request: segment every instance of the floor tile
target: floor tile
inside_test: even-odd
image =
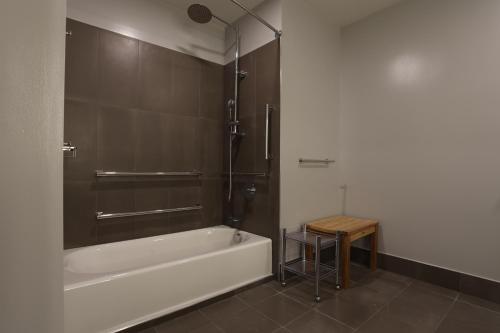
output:
[[[486,300],[473,296],[464,294],[460,294],[458,300],[458,301],[463,302],[470,304],[475,305],[491,310],[491,311],[500,312],[500,304],[496,303]]]
[[[374,273],[374,274],[361,280],[357,282],[357,286],[362,286],[376,292],[378,298],[380,302],[385,303],[389,302],[392,299],[408,286],[408,283],[404,280],[389,275]]]
[[[241,300],[235,296],[218,302],[207,306],[199,310],[208,318],[208,319],[217,324],[218,322],[223,321],[230,316],[235,315],[240,312],[248,308],[248,305]]]
[[[273,288],[265,284],[263,284],[251,289],[244,291],[238,295],[243,301],[251,305],[253,305],[262,301],[269,297],[276,295],[277,293],[276,289]]]
[[[376,303],[365,303],[362,301],[354,299],[345,299],[340,296],[320,303],[318,307],[319,311],[353,328],[357,328],[368,319],[383,306]]]
[[[273,280],[265,284],[267,286],[275,289],[276,291],[281,292],[289,288],[291,288],[299,284],[304,281],[304,279],[297,277],[291,277],[286,280],[286,286],[284,287],[282,286],[280,281],[276,280]]]
[[[291,332],[287,329],[283,327],[273,332],[274,333],[289,333]]]
[[[312,306],[315,306],[319,304],[315,300],[315,286],[313,282],[305,281],[297,285],[284,291],[284,294],[302,303]],[[320,283],[320,293],[321,301],[326,301],[335,297],[336,297],[336,294],[332,293],[329,288],[324,287],[324,283]]]
[[[357,328],[400,293],[408,286],[397,278],[390,276],[384,276],[381,272],[376,272],[361,280],[348,289],[343,290],[335,299],[323,302],[319,305],[318,309],[322,312],[352,327]]]
[[[208,323],[196,329],[187,332],[190,333],[219,333],[223,332],[222,330],[218,328],[215,324],[211,323]]]
[[[328,278],[321,281],[321,287],[325,290],[329,292],[334,294],[338,293],[343,289],[339,289],[338,290],[337,285],[333,278]],[[315,283],[311,280],[307,280],[307,282],[311,283]],[[352,284],[356,284],[356,282],[352,282]]]
[[[370,269],[369,268],[362,265],[356,264],[351,264],[350,269],[350,279],[353,281],[358,281],[371,275],[372,273]]]
[[[362,333],[416,333],[433,332],[433,329],[428,330],[424,328],[413,325],[405,320],[401,320],[396,316],[392,315],[388,309],[384,308],[380,312],[376,314],[369,320],[363,324],[357,332]]]
[[[257,304],[256,307],[261,313],[265,315],[269,318],[273,318],[277,322],[282,325],[285,325],[294,319],[303,314],[310,308],[286,296],[278,294],[262,302]]]
[[[420,289],[428,291],[448,297],[453,299],[457,298],[459,293],[457,291],[436,285],[421,281],[415,280],[411,285]]]
[[[340,298],[368,306],[379,308],[387,303],[394,298],[396,291],[381,283],[374,285],[375,289],[361,284],[356,284],[349,288],[342,291],[339,296]]]
[[[341,323],[326,316],[316,311],[313,310],[308,312],[304,315],[291,322],[287,327],[288,330],[295,333],[324,333],[328,332],[335,333],[346,333],[353,332],[353,329],[350,328]]]
[[[146,333],[174,333],[178,332],[197,333],[240,333],[341,332],[377,333],[434,333],[437,329],[439,333],[500,333],[500,305],[488,301],[451,290],[381,270],[361,275],[351,288],[337,291],[334,283],[321,282],[321,294],[322,301],[318,304],[314,302],[314,285],[311,281],[292,277],[284,289],[277,280],[248,289],[234,296],[176,318],[137,332]]]
[[[384,279],[402,283],[406,285],[412,284],[411,283],[415,280],[411,278],[403,275],[402,275],[387,271],[385,270],[379,269],[374,272],[372,272],[370,276],[376,278]]]
[[[209,323],[192,331],[189,331],[189,333],[220,333],[224,332],[222,329],[218,328],[215,324],[211,323]]]
[[[165,322],[160,324],[155,327],[157,333],[163,333],[190,332],[205,326],[209,324],[209,320],[203,315],[198,311],[194,311],[182,316]]]
[[[500,313],[476,306],[460,302],[456,302],[450,312],[438,328],[437,333],[496,333],[500,332]]]
[[[156,328],[148,328],[144,329],[136,332],[139,333],[156,333],[158,332],[154,329]]]
[[[273,332],[281,326],[279,324],[267,318],[262,314],[258,312],[254,309],[248,308],[234,315],[229,316],[224,320],[217,323],[217,326],[221,328],[225,332],[230,333],[234,332],[243,333],[269,333]]]
[[[418,333],[434,332],[454,302],[454,300],[440,294],[412,286],[411,286],[395,299],[386,307],[367,322],[361,328],[360,332],[420,332]]]

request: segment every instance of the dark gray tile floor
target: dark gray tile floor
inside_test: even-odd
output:
[[[313,284],[297,278],[290,281],[285,288],[275,281],[260,285],[231,297],[141,331],[141,333],[215,332],[240,333],[318,333],[322,332],[341,333],[359,332],[364,333],[424,333],[428,332],[447,333],[500,333],[500,305],[433,285],[381,270],[372,272],[361,266],[353,265],[353,286],[349,289],[336,291],[333,284],[324,283],[321,292],[322,301],[318,304],[313,301]]]

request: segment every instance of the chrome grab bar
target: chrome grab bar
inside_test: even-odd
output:
[[[299,163],[319,163],[326,164],[335,163],[335,160],[325,159],[313,159],[299,158]]]
[[[95,177],[132,177],[137,176],[141,177],[160,176],[199,176],[203,174],[199,171],[183,172],[127,172],[111,171],[95,170]]]
[[[263,177],[267,177],[268,175],[267,173],[261,172],[232,172],[232,175],[237,176],[250,176]],[[230,174],[228,173],[223,173],[224,176]]]
[[[268,160],[272,159],[272,155],[271,155],[270,150],[269,143],[270,145],[269,139],[269,135],[270,127],[269,129],[270,121],[270,116],[273,109],[271,105],[266,103],[265,108],[266,115],[265,134],[265,159]]]
[[[141,216],[149,215],[162,214],[176,212],[184,212],[188,211],[201,210],[203,207],[200,205],[195,205],[197,206],[166,209],[162,209],[146,211],[131,212],[119,213],[110,213],[96,212],[96,219],[98,220],[118,218],[128,217]]]

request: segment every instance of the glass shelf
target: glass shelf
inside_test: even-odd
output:
[[[294,232],[286,234],[286,239],[294,240],[300,243],[309,245],[314,246],[316,245],[316,238],[319,234],[308,232],[299,231],[301,232]],[[321,248],[332,247],[335,243],[337,238],[333,237],[324,235],[319,235],[321,238]]]
[[[293,273],[309,278],[315,278],[316,276],[315,269],[315,265],[314,261],[305,259],[284,265],[284,269]],[[319,279],[323,279],[336,271],[334,267],[324,264],[320,264],[320,270]]]

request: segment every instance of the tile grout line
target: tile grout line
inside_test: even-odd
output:
[[[288,328],[292,323],[296,322],[311,312],[315,312],[332,320],[351,330],[352,333],[359,332],[372,319],[386,309],[400,296],[411,287],[419,287],[432,294],[446,298],[452,301],[449,307],[436,324],[432,332],[438,332],[442,324],[446,320],[456,304],[459,303],[466,304],[473,307],[491,312],[496,315],[500,315],[500,311],[494,310],[481,305],[472,303],[466,300],[462,300],[460,297],[463,293],[457,292],[455,296],[450,296],[431,289],[426,288],[418,285],[419,280],[411,280],[397,293],[363,322],[357,329],[323,312],[312,302],[308,303],[302,300],[287,294],[287,291],[295,289],[309,281],[307,280],[300,280],[296,285],[285,288],[275,288],[269,285],[264,284],[262,286],[273,291],[273,295],[263,297],[254,305],[248,302],[240,296],[243,291],[233,295],[250,309],[257,311],[263,317],[277,325],[277,328],[272,331],[273,333],[283,329],[287,332],[291,332]],[[306,311],[284,325],[281,324],[258,310],[257,305],[277,295],[281,295],[290,300],[307,307]],[[220,332],[227,332],[220,327],[205,314],[202,309],[194,310],[199,313]],[[337,296],[347,289],[343,289],[334,293],[327,291]],[[151,327],[154,333],[158,332],[156,327]]]
[[[459,292],[455,290],[444,287],[421,280],[416,280],[413,282],[420,283],[424,283],[419,286],[418,284],[414,285],[418,288],[424,289],[426,291],[430,293],[435,295],[444,297],[453,300],[460,295],[460,292]],[[458,293],[454,296],[453,297],[435,290],[432,290],[432,288],[428,288],[425,284],[435,287],[439,287],[448,290],[450,290]]]
[[[283,294],[282,295],[305,306],[310,307],[311,307],[311,310],[316,312],[327,317],[328,318],[333,320],[350,329],[354,331],[355,329],[347,324],[325,313],[324,313],[318,309],[318,306],[313,306],[302,301],[294,298],[293,297],[288,295],[283,292]],[[298,285],[291,288],[290,289],[296,288],[299,285],[305,282],[307,282],[307,280],[305,280],[298,284]],[[288,323],[290,324],[298,319],[299,318],[297,318]],[[310,311],[306,311],[303,315],[304,315]],[[334,293],[332,293],[332,294],[336,297]],[[342,290],[338,292],[340,293]],[[302,315],[298,317],[302,317]]]
[[[285,325],[283,325],[283,329],[284,328],[289,331],[291,331],[286,327],[288,326],[302,318],[307,314],[310,312],[314,311],[314,309],[309,309],[311,310],[308,310],[303,313],[297,317],[290,321]]]
[[[500,315],[500,310],[493,310],[483,306],[466,301],[462,300],[461,301],[458,297],[457,299],[457,303],[462,303],[478,308],[489,311],[489,312],[493,312],[495,314]]]
[[[457,294],[452,303],[449,307],[445,313],[436,325],[434,329],[434,332],[436,332],[440,329],[439,328],[449,314],[450,313],[457,302],[459,297],[459,294]]]
[[[335,321],[336,322],[340,323],[341,325],[346,327],[352,330],[353,333],[356,329],[345,323],[325,313],[324,313],[318,309],[315,308],[312,310],[322,315]]]
[[[257,308],[243,299],[240,295],[243,291],[240,292],[228,298],[229,299],[233,297],[237,299],[247,306],[247,308],[240,311],[241,312],[249,308],[254,310],[256,311],[265,318],[271,321],[276,324],[278,326],[277,330],[281,328],[284,328],[284,326],[277,322],[273,319],[260,312]],[[213,324],[217,330],[221,332],[225,332],[225,330],[223,329],[212,320],[203,312],[203,308],[196,310],[198,312],[209,321],[209,323]],[[263,298],[262,300],[257,303],[259,303],[276,295],[280,294],[281,293],[277,290],[271,287],[266,286],[266,288],[269,288],[276,292],[276,294]],[[223,300],[222,300],[218,302],[225,301]]]
[[[274,333],[279,331],[280,330],[285,330],[287,332],[292,332],[289,330],[284,326],[282,326],[278,327],[275,331],[274,329],[271,333]]]
[[[286,294],[285,291],[289,289],[293,289],[302,284],[308,281],[307,280],[303,280],[296,285],[287,289],[283,289],[280,291],[271,287],[265,287],[272,288],[276,293],[276,294],[265,298],[257,303],[260,303],[267,299],[268,299],[277,295],[281,295],[295,302],[310,308],[296,318],[292,320],[285,325],[282,325],[266,315],[262,313],[253,305],[247,302],[238,295],[236,295],[239,299],[253,309],[257,311],[266,318],[270,320],[279,325],[279,327],[275,330],[273,332],[277,331],[282,328],[289,331],[287,326],[306,315],[306,314],[310,312],[315,311],[315,307],[312,307],[311,304],[307,304]],[[349,326],[337,320],[337,319],[326,316],[327,317],[334,320],[347,327],[353,329]],[[321,311],[320,314],[325,315]]]
[[[195,310],[198,312],[205,318],[207,319],[209,323],[210,323],[219,331],[223,333],[226,331],[224,330],[207,316],[200,308],[199,310]]]
[[[265,314],[258,310],[258,308],[247,302],[238,295],[240,294],[235,295],[235,297],[236,297],[245,304],[251,309],[256,311],[265,318],[278,325],[278,327],[276,330],[283,327],[280,323],[271,318]],[[276,293],[275,295],[274,295],[267,297],[266,297],[259,302],[257,303],[260,303],[267,299],[268,299],[277,295]]]
[[[384,305],[379,309],[376,311],[368,318],[362,323],[360,325],[353,333],[355,332],[359,332],[360,329],[373,318],[378,314],[382,312],[385,309],[397,298],[401,295],[408,289],[409,289],[412,284],[413,286],[413,281],[410,283],[405,287],[398,293],[392,298]]]
[[[274,289],[277,293],[276,295],[281,295],[299,303],[300,304],[305,305],[303,302],[296,300],[285,294],[285,292],[287,289],[288,288],[282,287],[280,283],[280,290]],[[292,320],[288,323],[286,324],[288,325],[290,324],[297,319],[302,317],[304,315],[310,311],[305,311],[304,313],[299,316],[299,317]],[[277,331],[282,328],[289,332],[291,331],[284,325],[282,325],[280,324],[281,327],[274,331]],[[292,289],[305,282],[307,280],[304,280],[300,282],[295,286],[289,288],[288,289]]]

